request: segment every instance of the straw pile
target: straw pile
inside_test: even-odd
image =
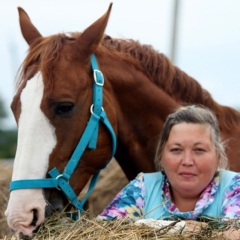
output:
[[[175,233],[170,233],[174,226],[178,221],[174,222],[168,227],[164,227],[161,229],[156,230],[145,225],[137,226],[132,222],[128,222],[123,220],[103,221],[100,221],[95,218],[90,216],[87,214],[82,215],[78,221],[74,222],[62,214],[55,214],[43,224],[33,239],[36,240],[84,240],[88,239],[93,240],[114,240],[118,239],[131,240],[154,240],[158,239],[171,240],[196,239],[206,240],[217,239],[229,239],[229,236],[224,236],[223,231],[231,229],[239,229],[239,223],[235,220],[230,220],[226,222],[219,220],[210,221],[206,224],[200,224],[193,226],[194,231],[189,231],[182,229],[178,229]],[[3,240],[15,240],[15,237],[7,237]],[[235,239],[239,239],[239,235],[238,237]]]
[[[11,178],[12,170],[12,166],[6,162],[4,161],[0,161],[0,238],[2,238],[6,235],[10,233],[9,232],[4,214],[6,207],[9,195],[9,183]]]

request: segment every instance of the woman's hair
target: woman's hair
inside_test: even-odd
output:
[[[155,157],[155,164],[157,169],[160,170],[160,163],[162,156],[162,152],[165,145],[169,137],[170,132],[173,126],[177,124],[184,123],[204,124],[209,126],[211,130],[211,139],[215,147],[216,153],[220,160],[219,167],[225,169],[228,167],[228,160],[225,151],[224,143],[222,141],[220,137],[220,132],[217,119],[214,113],[209,109],[200,105],[192,105],[188,106],[183,106],[179,108],[167,117],[160,136]]]

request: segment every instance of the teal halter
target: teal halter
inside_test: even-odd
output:
[[[15,180],[10,183],[10,191],[20,189],[52,188],[61,189],[65,195],[74,207],[82,213],[83,213],[83,206],[85,202],[93,190],[96,184],[101,170],[106,167],[108,163],[114,155],[116,150],[116,136],[112,127],[102,106],[103,96],[102,90],[104,83],[104,79],[103,75],[99,69],[96,58],[93,53],[91,56],[91,64],[93,72],[94,79],[93,90],[93,98],[92,105],[90,109],[91,115],[86,127],[72,155],[63,172],[61,173],[56,169],[58,168],[53,168],[48,174],[53,178],[39,179],[35,179]],[[84,198],[80,201],[77,197],[74,191],[70,185],[69,180],[75,169],[79,163],[83,153],[87,147],[91,149],[96,149],[98,134],[99,125],[99,121],[101,121],[109,131],[112,138],[112,148],[111,157],[102,169],[92,176],[88,190]]]

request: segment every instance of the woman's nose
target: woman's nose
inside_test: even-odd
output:
[[[183,155],[182,160],[182,164],[185,166],[190,166],[194,164],[194,158],[192,153],[190,152],[185,152]]]

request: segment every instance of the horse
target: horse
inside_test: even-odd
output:
[[[17,236],[22,235],[31,237],[48,216],[54,211],[62,211],[69,199],[77,209],[82,208],[84,201],[80,202],[76,197],[91,178],[89,195],[93,189],[100,171],[114,156],[129,180],[133,179],[139,172],[155,172],[154,157],[157,142],[166,117],[176,108],[184,104],[202,104],[211,109],[218,117],[222,138],[228,141],[227,152],[229,159],[229,168],[236,171],[240,171],[240,113],[232,108],[218,104],[211,96],[197,81],[175,66],[171,62],[165,55],[158,52],[148,45],[143,45],[133,40],[115,39],[104,34],[110,15],[112,3],[106,12],[82,32],[67,34],[62,33],[44,37],[34,25],[27,14],[22,8],[18,7],[20,25],[22,34],[29,46],[29,51],[21,67],[15,95],[12,102],[11,107],[18,126],[18,144],[14,163],[9,202],[5,213],[9,227]],[[90,125],[94,125],[93,130]]]

